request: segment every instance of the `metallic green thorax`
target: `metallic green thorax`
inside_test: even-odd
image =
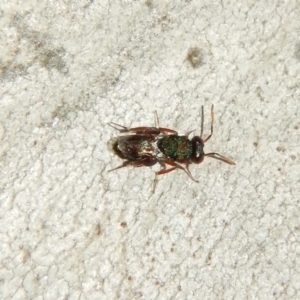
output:
[[[163,153],[168,157],[174,160],[190,159],[192,155],[193,151],[193,147],[192,143],[188,138],[184,136],[171,135],[169,136],[165,136],[158,140],[158,147],[162,153]]]

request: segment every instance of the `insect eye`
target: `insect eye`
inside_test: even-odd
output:
[[[202,162],[204,158],[204,154],[203,150],[204,144],[203,140],[198,136],[196,136],[192,138],[193,147],[192,162],[198,164]]]

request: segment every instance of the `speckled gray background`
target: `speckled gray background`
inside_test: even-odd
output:
[[[296,1],[49,1],[4,1],[0,3],[0,182],[0,299],[293,299],[300,299],[300,211],[299,207],[300,77],[300,4]],[[200,165],[191,166],[192,173],[199,183],[192,182],[184,172],[176,171],[160,177],[155,195],[151,195],[154,173],[159,167],[137,169],[129,168],[107,173],[122,161],[107,150],[107,141],[118,133],[107,125],[110,120],[129,126],[154,125],[153,111],[157,110],[162,126],[173,128],[183,133],[194,130],[199,134],[201,105],[205,106],[205,135],[210,133],[209,112],[211,104],[215,104],[215,133],[204,149],[209,152],[215,151],[233,158],[238,165],[230,166],[208,158]]]

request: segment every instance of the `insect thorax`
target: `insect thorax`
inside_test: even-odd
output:
[[[192,141],[191,141],[186,137],[184,136],[171,135],[167,136],[164,136],[159,139],[157,143],[159,149],[165,156],[173,159],[174,160],[190,159],[192,155],[193,151],[193,146]]]

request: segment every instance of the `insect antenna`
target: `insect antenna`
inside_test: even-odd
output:
[[[217,153],[208,153],[203,155],[206,156],[211,157],[229,164],[231,165],[235,165],[235,163],[229,158],[221,155]],[[211,137],[213,134],[213,129],[214,117],[214,113],[213,108],[214,110],[214,105],[212,105],[211,108],[211,132],[209,136],[204,140],[204,143],[208,141]]]
[[[211,157],[216,159],[222,161],[231,165],[235,165],[235,162],[234,162],[229,158],[221,155],[217,153],[208,153],[203,156],[206,156]]]
[[[214,119],[214,115],[213,108],[214,110],[214,105],[212,105],[211,108],[211,132],[209,136],[204,140],[204,143],[208,141],[211,137],[213,134],[213,127]],[[202,110],[203,110],[203,106],[202,105]],[[202,125],[203,127],[203,122]],[[202,112],[203,115],[203,111]]]
[[[201,111],[201,132],[200,136],[202,140],[203,131],[204,121],[204,108],[202,104]]]

